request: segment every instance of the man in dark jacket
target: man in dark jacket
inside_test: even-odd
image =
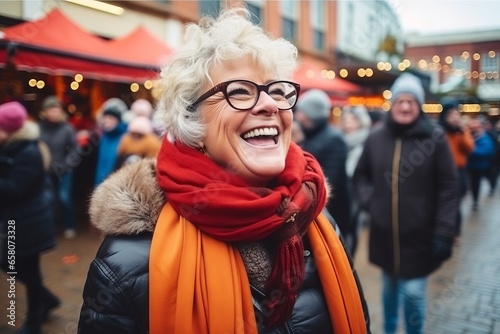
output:
[[[407,333],[423,333],[427,276],[440,266],[442,262],[450,257],[455,230],[455,218],[457,210],[458,181],[450,150],[441,127],[433,126],[421,109],[424,99],[424,91],[419,78],[409,74],[403,74],[395,82],[391,89],[392,95],[392,106],[385,123],[368,137],[361,157],[354,175],[354,187],[359,200],[371,216],[371,222],[369,242],[369,260],[383,270],[383,285],[384,327],[385,333],[396,333],[397,329],[399,299],[403,302],[406,327]]]
[[[54,96],[49,96],[43,100],[41,115],[42,119],[39,122],[41,140],[45,142],[49,148],[52,159],[50,169],[50,173],[55,201],[59,204],[61,220],[64,227],[64,236],[67,240],[76,237],[76,218],[73,200],[73,171],[76,166],[74,158],[77,146],[75,130],[67,120],[67,114],[63,108],[62,104],[58,98]]]
[[[345,238],[349,230],[351,200],[348,188],[348,180],[345,166],[347,157],[347,146],[341,132],[329,124],[329,119],[331,107],[330,99],[326,93],[320,90],[312,89],[300,96],[296,106],[296,119],[300,124],[305,137],[301,144],[303,150],[312,154],[318,161],[321,166],[329,184],[332,189],[332,194],[327,204],[326,208],[333,217],[338,225]]]

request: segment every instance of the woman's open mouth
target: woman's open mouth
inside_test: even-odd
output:
[[[279,131],[276,127],[264,127],[260,128],[256,128],[242,134],[241,136],[244,140],[250,144],[257,146],[264,146],[273,145],[277,144]]]

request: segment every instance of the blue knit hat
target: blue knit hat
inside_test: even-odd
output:
[[[393,103],[399,95],[405,93],[413,95],[419,104],[420,105],[424,104],[425,98],[425,93],[422,84],[421,80],[417,77],[411,74],[407,73],[403,73],[395,80],[390,90],[392,94],[391,102]]]

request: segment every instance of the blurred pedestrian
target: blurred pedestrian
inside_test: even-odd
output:
[[[49,96],[43,100],[39,123],[41,134],[41,140],[47,144],[50,150],[52,159],[50,171],[53,189],[54,193],[55,203],[60,210],[60,215],[64,229],[64,237],[70,239],[76,237],[76,220],[73,197],[73,175],[76,165],[72,158],[77,151],[77,145],[76,132],[69,122],[67,114],[63,108],[62,104],[56,96]]]
[[[340,126],[341,130],[344,134],[344,140],[346,141],[348,152],[346,164],[346,172],[348,177],[352,177],[360,156],[363,150],[364,144],[371,130],[372,123],[367,109],[363,106],[354,106],[349,108],[345,108],[342,114],[341,124]]]
[[[477,211],[479,207],[479,203],[481,184],[482,178],[487,178],[495,151],[495,146],[493,141],[490,136],[486,133],[481,120],[476,117],[469,122],[469,128],[472,135],[474,137],[475,145],[474,149],[468,158],[467,169],[469,177],[473,202],[472,207],[472,211]]]
[[[229,333],[233,334],[280,333],[369,333],[363,310],[363,298],[348,258],[331,223],[322,213],[327,195],[324,176],[316,160],[291,141],[292,112],[301,86],[288,80],[296,66],[297,49],[285,39],[272,39],[250,21],[250,14],[245,8],[234,8],[223,12],[219,18],[203,17],[199,25],[191,24],[186,28],[185,44],[162,72],[158,107],[165,116],[165,126],[168,131],[156,160],[144,160],[124,167],[111,176],[98,187],[91,201],[91,220],[104,231],[106,236],[90,268],[84,292],[78,332],[82,334],[117,333],[185,334]]]
[[[352,178],[356,167],[363,150],[365,142],[371,130],[372,122],[367,109],[363,106],[359,105],[344,109],[342,115],[341,124],[340,128],[344,135],[347,147],[346,171],[349,183],[349,186],[352,190]],[[357,247],[358,233],[358,227],[361,225],[360,222],[365,216],[354,195],[351,199],[351,212],[349,228],[345,236],[346,242],[351,255],[353,258]]]
[[[2,269],[15,279],[14,284],[18,280],[26,286],[27,302],[27,314],[23,327],[16,333],[29,334],[36,334],[41,333],[41,323],[48,318],[50,311],[61,304],[59,299],[55,296],[44,286],[40,266],[40,256],[42,252],[55,247],[55,239],[54,218],[50,191],[47,186],[48,170],[50,162],[49,148],[39,141],[40,132],[37,124],[27,120],[27,113],[24,107],[18,102],[8,102],[0,106],[0,246],[0,265]]]
[[[385,123],[369,135],[355,172],[353,179],[357,198],[370,215],[369,260],[383,270],[382,294],[384,317],[384,333],[397,333],[399,301],[403,303],[406,333],[423,333],[426,304],[427,277],[451,256],[456,221],[458,184],[456,172],[451,153],[443,130],[430,122],[422,110],[424,99],[424,90],[418,77],[404,73],[396,80],[391,88],[392,96],[392,105]]]
[[[461,213],[461,202],[467,191],[467,178],[466,167],[468,157],[474,148],[474,139],[472,136],[468,127],[464,126],[458,106],[458,101],[452,97],[446,97],[441,100],[442,110],[439,116],[439,123],[445,131],[446,135],[451,151],[455,165],[457,169],[459,185],[459,190],[457,212],[456,236],[455,241],[457,241],[461,233],[462,214]]]
[[[118,146],[122,137],[125,133],[127,129],[126,124],[122,122],[122,116],[126,109],[126,105],[121,99],[113,98],[104,102],[103,106],[101,108],[101,112],[98,116],[98,124],[100,132],[100,138],[97,147],[97,156],[95,177],[94,182],[94,186],[97,186],[116,169],[118,158]]]
[[[160,139],[153,131],[153,126],[151,120],[144,116],[137,116],[131,120],[128,126],[127,131],[122,137],[118,147],[118,153],[117,168],[120,168],[122,165],[127,164],[138,159],[147,158],[155,158],[160,149],[161,143]]]
[[[498,178],[500,174],[500,122],[496,120],[496,123],[493,123],[486,119],[482,122],[488,126],[485,129],[487,135],[489,135],[494,145],[494,153],[491,162],[490,167],[487,173],[487,176],[490,187],[489,195],[493,196],[497,188]]]
[[[332,126],[329,122],[331,111],[331,103],[327,94],[323,91],[316,89],[312,89],[300,95],[296,108],[296,119],[301,125],[305,137],[301,145],[304,151],[311,153],[319,162],[328,181],[332,188],[332,195],[329,200],[326,207],[337,223],[343,235],[349,233],[351,202],[351,198],[348,187],[348,180],[346,171],[347,147],[342,133],[337,129]]]
[[[152,119],[154,111],[152,104],[148,100],[144,99],[137,99],[131,104],[130,109],[124,112],[122,117],[122,121],[128,125],[135,117],[140,116],[147,117],[148,119]]]

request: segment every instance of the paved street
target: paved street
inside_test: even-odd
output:
[[[500,192],[491,197],[483,194],[479,212],[470,212],[470,202],[468,198],[463,204],[464,221],[463,234],[459,245],[455,246],[453,258],[431,276],[428,291],[428,311],[426,333],[431,334],[500,334]],[[45,334],[75,333],[81,302],[81,294],[88,267],[100,242],[100,237],[95,231],[89,231],[87,224],[81,224],[77,239],[69,241],[59,238],[57,248],[43,255],[42,262],[46,285],[63,300],[61,307],[57,309],[43,326]],[[356,264],[370,309],[373,334],[381,334],[380,271],[368,263],[366,251],[367,231],[363,229],[356,259]],[[3,271],[0,275],[0,308],[4,314],[0,318],[0,332],[6,334],[15,333],[16,329],[7,324],[7,277]],[[16,328],[22,326],[25,310],[25,292],[22,284],[16,284]]]
[[[425,334],[500,334],[500,194],[496,193],[493,198],[483,194],[480,207],[478,212],[472,212],[470,199],[466,198],[462,206],[464,218],[462,236],[459,244],[455,246],[452,259],[446,262],[443,266],[430,276],[428,290],[428,305]],[[356,258],[356,265],[362,282],[369,307],[372,321],[372,330],[374,334],[383,333],[381,320],[382,314],[380,292],[380,270],[367,262],[366,246],[367,242],[367,231],[363,231],[360,242],[360,251]],[[483,190],[489,190],[488,185],[484,183]],[[404,333],[404,329],[400,327],[400,333]]]

